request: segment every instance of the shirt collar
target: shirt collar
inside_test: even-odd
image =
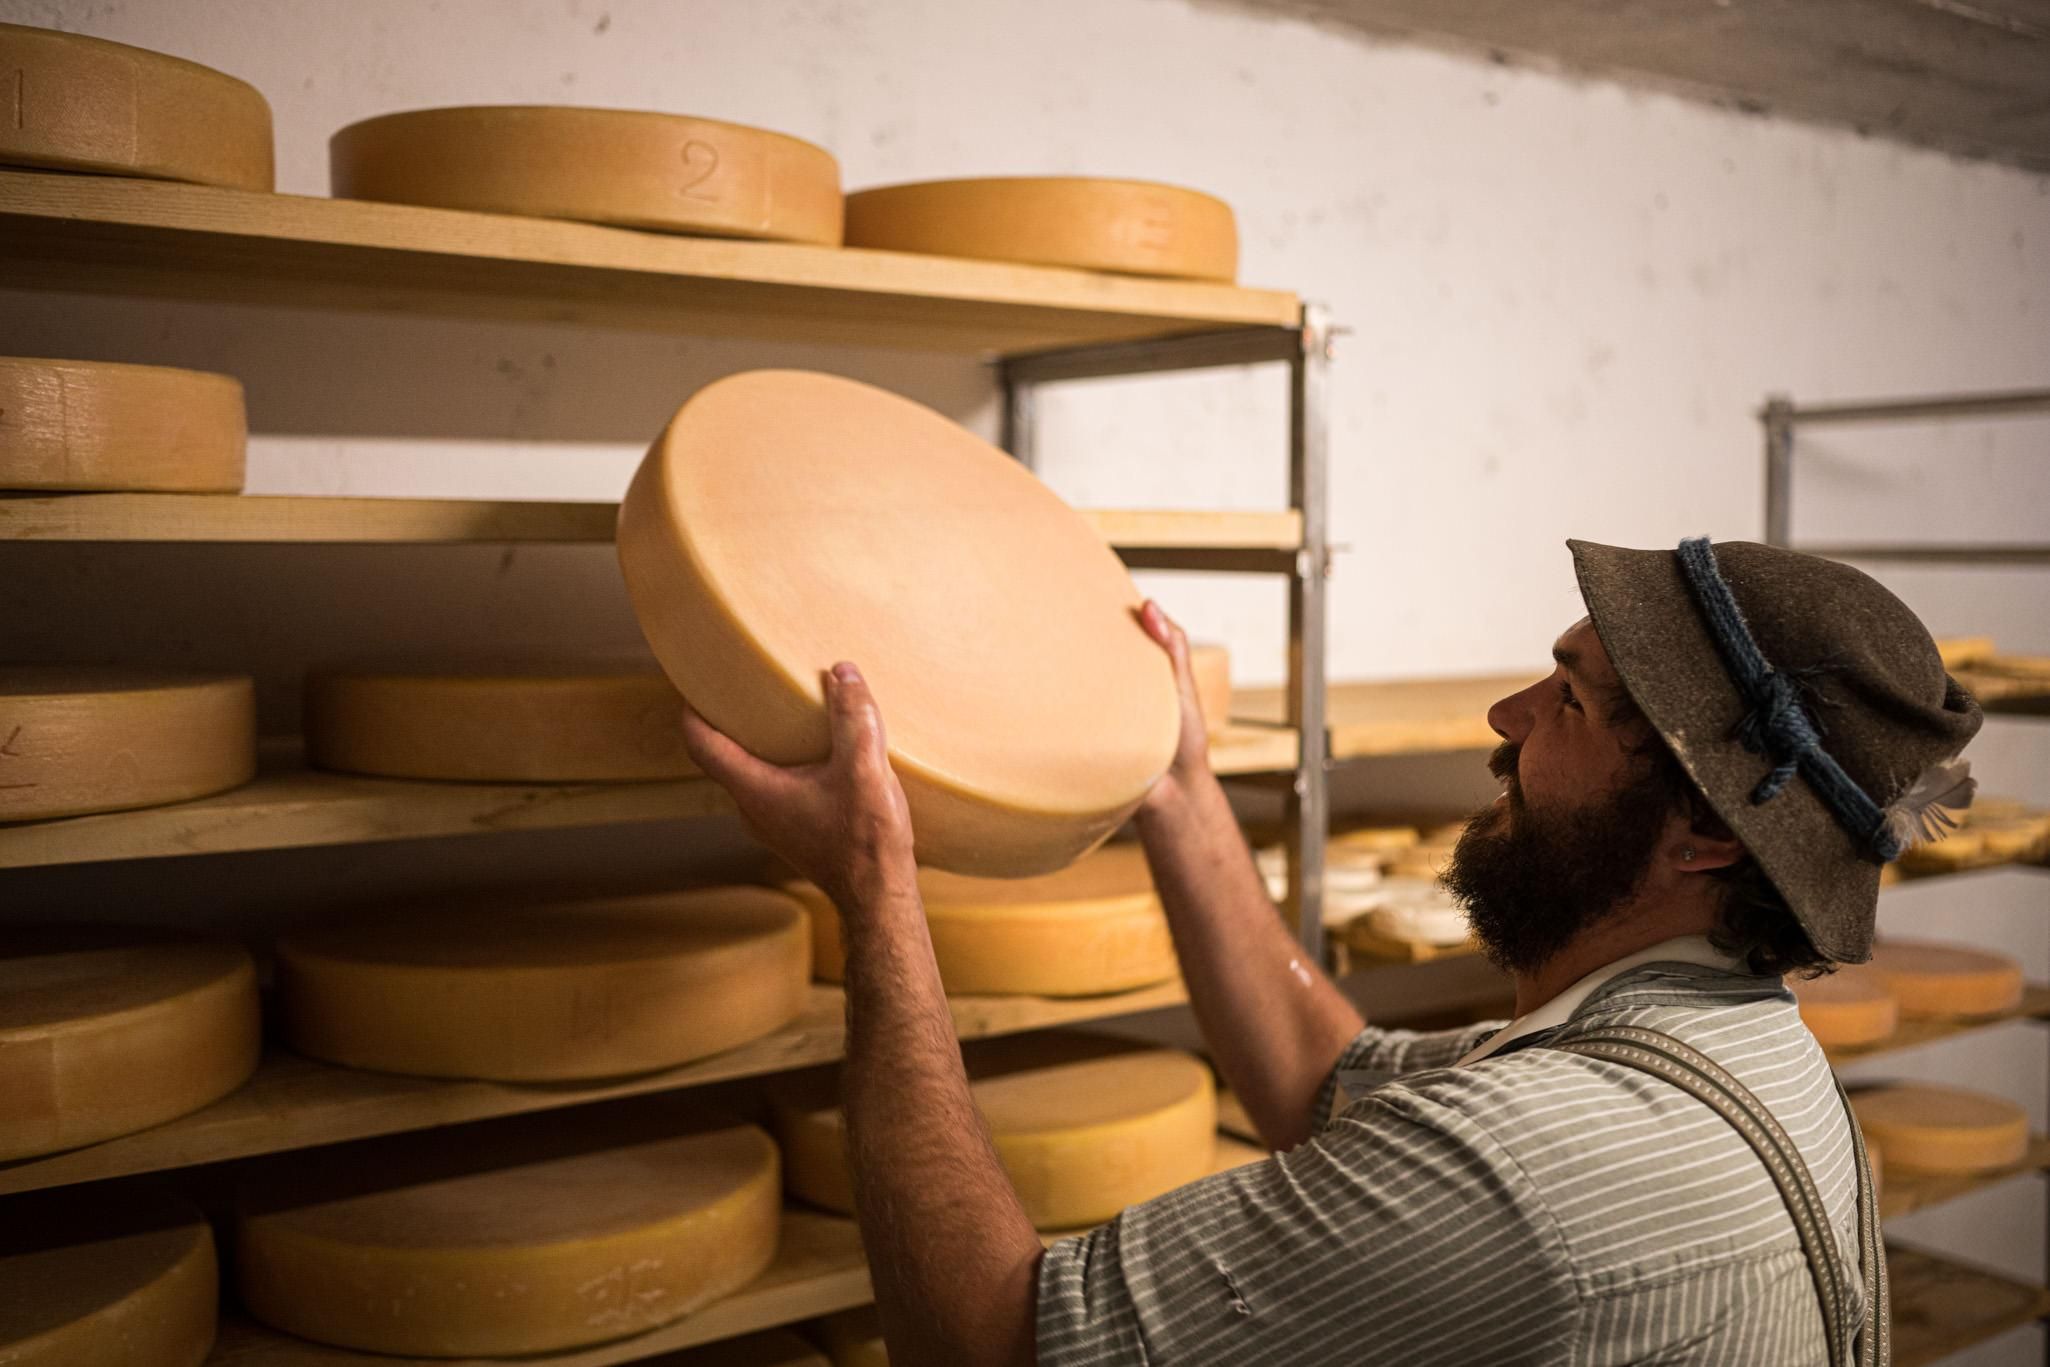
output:
[[[1585,976],[1536,1009],[1519,1017],[1458,1060],[1456,1066],[1466,1066],[1491,1056],[1515,1040],[1562,1026],[1603,986],[1637,967],[1656,962],[1684,962],[1734,973],[1742,970],[1742,960],[1716,949],[1703,934],[1668,939],[1610,963]]]

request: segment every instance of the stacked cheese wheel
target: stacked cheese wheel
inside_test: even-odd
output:
[[[1015,461],[937,413],[887,392],[833,376],[765,370],[733,376],[701,390],[678,413],[642,465],[621,508],[618,553],[643,631],[672,679],[697,711],[756,755],[784,765],[821,760],[829,749],[823,673],[841,660],[857,664],[883,714],[891,761],[913,812],[921,863],[955,872],[1011,878],[1054,871],[1085,853],[1127,818],[1168,765],[1178,739],[1179,705],[1171,664],[1135,619],[1140,596],[1120,561],[1089,524]]]
[[[0,118],[0,165],[180,181],[266,192],[273,186],[272,114],[262,95],[242,81],[188,61],[116,42],[42,29],[0,23],[0,72],[6,75],[7,118]]]
[[[353,124],[334,135],[330,148],[334,196],[510,214],[570,219],[646,229],[839,245],[843,226],[838,164],[826,150],[781,134],[714,120],[651,112],[548,106],[474,106],[394,113]]]
[[[692,1131],[680,1112],[655,1111],[607,1124],[602,1135],[575,1114],[495,1126],[461,1137],[431,1133],[372,1143],[338,1157],[280,1165],[247,1183],[239,1200],[236,1261],[243,1300],[253,1314],[279,1329],[324,1343],[395,1355],[504,1356],[560,1350],[643,1332],[694,1310],[754,1280],[775,1255],[780,1215],[777,1151],[765,1132],[747,1125]]]
[[[1124,1209],[1209,1174],[1217,1157],[1215,1089],[1208,1069],[1190,1054],[1080,1035],[1052,1034],[982,1042],[964,1049],[975,1102],[988,1123],[997,1154],[1033,1223],[1041,1229],[1074,1229],[1101,1223]],[[791,1191],[809,1202],[842,1212],[854,1209],[841,1120],[832,1075],[818,1073],[780,1080],[771,1093]]]
[[[35,820],[172,803],[237,787],[253,776],[255,767],[255,714],[253,682],[245,676],[88,667],[0,666],[0,822]]]
[[[87,1188],[8,1197],[0,1224],[0,1362],[17,1367],[200,1367],[211,1351],[215,1336],[219,1273],[211,1227],[199,1211],[180,1200],[147,1190],[109,1194]]]
[[[1829,1049],[1855,1048],[1876,1043],[1894,1034],[1902,1006],[1884,973],[1875,965],[1842,965],[1829,975],[1792,984],[1802,1021],[1820,1044]]]
[[[809,938],[799,906],[786,895],[760,888],[722,888],[505,906],[484,904],[421,908],[405,916],[349,920],[288,935],[278,943],[278,987],[285,1038],[303,1054],[350,1066],[404,1074],[528,1081],[607,1077],[673,1066],[739,1045],[783,1027],[803,1009],[809,985]]]
[[[631,781],[680,778],[696,772],[682,742],[682,699],[655,664],[554,661],[522,661],[454,668],[405,667],[334,670],[314,674],[308,679],[305,718],[309,758],[321,768],[425,780],[529,782]]]
[[[5,1161],[81,1146],[140,1130],[197,1110],[241,1085],[255,1068],[260,1046],[260,1019],[254,963],[239,945],[175,931],[93,925],[0,928],[0,1156]]]
[[[1853,1092],[1852,1103],[1861,1129],[1884,1154],[1889,1169],[1962,1176],[1996,1170],[2021,1161],[2028,1146],[2028,1121],[2024,1109],[2002,1098],[1954,1088],[1901,1084]]]
[[[240,492],[244,482],[247,428],[242,385],[229,376],[167,367],[70,360],[0,357],[0,490],[65,491]]]
[[[875,188],[847,197],[846,243],[855,247],[1080,268],[1138,275],[1233,281],[1237,270],[1238,244],[1234,214],[1224,202],[1198,191],[1150,182],[1080,177],[1014,177],[934,181]]]
[[[1931,1019],[1967,1019],[1997,1015],[2013,1009],[2022,1000],[2023,976],[2020,963],[2006,956],[1954,945],[1889,938],[1874,945],[1872,965],[1898,1003],[1902,1016]]]
[[[1173,978],[1177,968],[1171,936],[1142,851],[1136,844],[1107,846],[1057,873],[1015,880],[981,879],[922,868],[919,881],[934,950],[946,991],[955,994],[1026,994],[1058,997],[1096,995],[1139,987]],[[838,913],[822,891],[801,882],[788,888],[804,903],[812,923],[815,973],[827,982],[844,980],[845,959]]]

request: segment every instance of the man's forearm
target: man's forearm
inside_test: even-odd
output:
[[[1221,786],[1205,771],[1190,778],[1172,777],[1139,816],[1138,826],[1168,919],[1191,1002],[1215,1061],[1269,1145],[1290,1148],[1309,1136],[1311,1104],[1343,1048],[1364,1025],[1363,1018],[1316,963],[1310,962],[1269,899]]]
[[[864,906],[841,909],[847,942],[847,1045],[842,1088],[858,1216],[892,1359],[902,1367],[1020,1367],[1033,1361],[1036,1278],[1041,1245],[993,1150],[984,1121],[973,1104],[916,888],[882,888],[863,896]]]

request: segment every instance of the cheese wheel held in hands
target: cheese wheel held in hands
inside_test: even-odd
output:
[[[676,686],[702,715],[756,755],[784,765],[819,761],[830,750],[822,674],[840,660],[857,665],[881,708],[892,763],[911,806],[921,863],[959,873],[1011,878],[1054,871],[1093,847],[1129,816],[1173,757],[1180,711],[1170,663],[1135,619],[1141,598],[1120,561],[1089,524],[1015,461],[932,410],[865,384],[801,371],[758,371],[726,378],[699,392],[679,411],[642,465],[621,508],[618,552],[641,628]]]

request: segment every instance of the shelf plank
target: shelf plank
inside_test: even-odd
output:
[[[1900,1246],[1889,1246],[1887,1253],[1893,1304],[1893,1367],[1926,1367],[1962,1350],[2050,1314],[2050,1291]]]
[[[1365,683],[1332,683],[1326,696],[1333,760],[1491,748],[1501,740],[1487,725],[1486,712],[1500,698],[1522,689],[1548,671],[1548,667],[1521,674]],[[1234,717],[1279,721],[1285,717],[1285,698],[1280,688],[1237,691],[1233,711]]]
[[[10,262],[9,285],[72,291],[581,325],[1001,355],[1241,328],[1297,328],[1301,303],[1289,292],[887,252],[680,236],[551,220],[92,176],[13,171],[0,173],[0,255]]]
[[[1989,1172],[1967,1176],[1923,1174],[1888,1168],[1883,1172],[1879,1208],[1882,1219],[1889,1219],[1958,1199],[2020,1176],[2050,1170],[2050,1137],[2032,1135],[2026,1155],[2021,1161]]]
[[[696,818],[733,812],[731,801],[717,786],[703,779],[633,783],[483,784],[366,778],[287,766],[266,769],[247,785],[212,797],[158,807],[0,826],[0,869],[17,868]],[[1226,776],[1276,772],[1294,768],[1298,747],[1295,732],[1261,723],[1232,723],[1212,738],[1212,767]]]
[[[2031,984],[2025,986],[2022,1000],[2015,1009],[1992,1016],[1959,1020],[1902,1019],[1893,1034],[1875,1044],[1826,1049],[1827,1058],[1836,1065],[1861,1062],[1867,1059],[1964,1035],[2020,1020],[2050,1020],[2050,986]]]
[[[118,493],[0,494],[0,541],[367,544],[371,543],[610,543],[614,537],[617,503],[303,496]],[[1292,551],[1301,545],[1301,516],[1293,510],[1254,511],[1081,509],[1104,539],[1123,549]]]
[[[844,1050],[844,994],[835,986],[814,983],[806,1009],[793,1023],[766,1037],[707,1059],[660,1072],[590,1083],[531,1085],[405,1077],[330,1066],[273,1047],[247,1084],[207,1108],[148,1130],[68,1152],[0,1164],[0,1196],[472,1121],[696,1087],[836,1061]],[[956,997],[949,1002],[960,1039],[977,1039],[1112,1018],[1183,1004],[1187,995],[1178,981],[1109,996],[1068,999],[1010,996]]]

